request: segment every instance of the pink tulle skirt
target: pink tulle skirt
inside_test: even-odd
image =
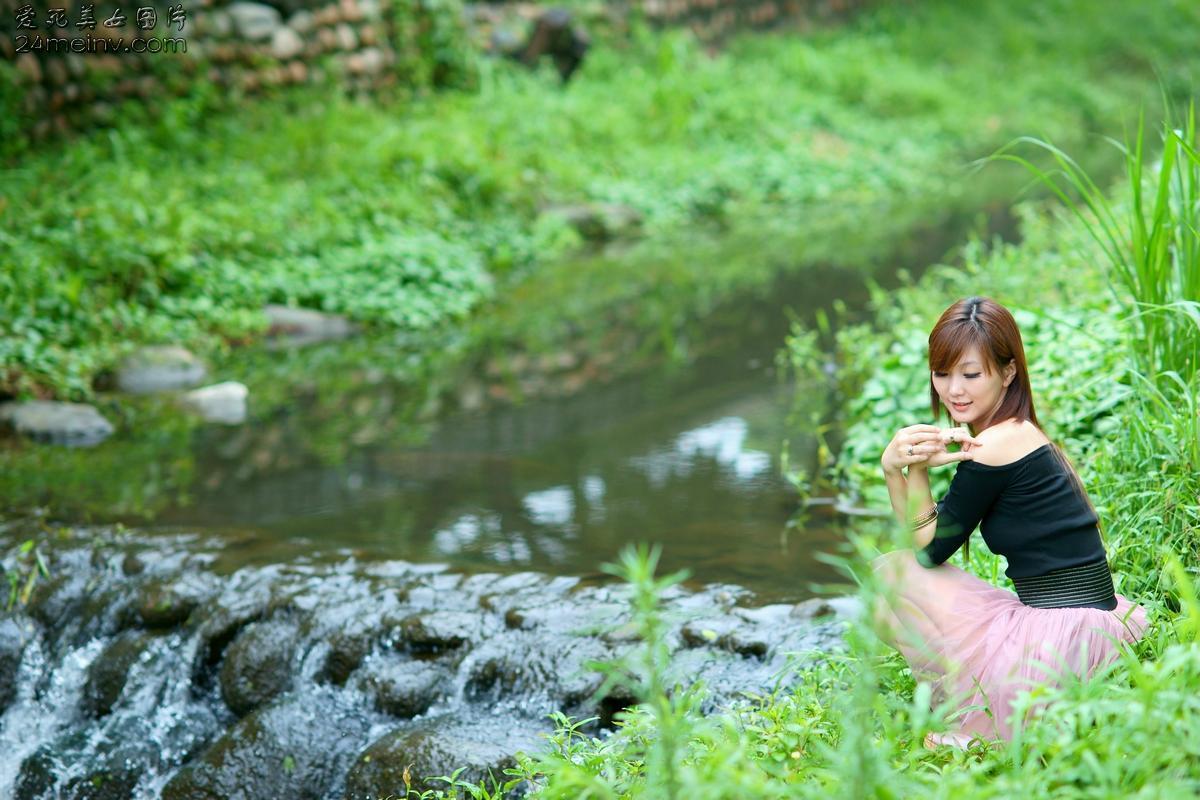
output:
[[[998,588],[948,563],[931,569],[920,565],[909,550],[888,553],[874,560],[872,569],[881,580],[884,595],[874,612],[884,637],[904,655],[917,679],[931,683],[935,706],[947,701],[958,711],[949,719],[952,732],[931,737],[937,743],[965,746],[971,739],[1010,739],[1020,720],[1012,719],[1012,704],[1020,691],[1057,683],[1066,675],[1084,676],[1116,658],[1122,643],[1138,642],[1147,627],[1146,609],[1117,594],[1117,607],[1110,611],[1088,608],[1041,609],[1024,605],[1013,592]]]

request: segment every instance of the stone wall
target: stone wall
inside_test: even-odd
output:
[[[331,82],[353,93],[369,93],[394,86],[443,83],[454,65],[430,63],[445,56],[448,40],[465,49],[488,46],[488,37],[466,30],[473,22],[506,14],[526,23],[548,6],[535,3],[482,4],[463,10],[447,0],[181,0],[0,0],[0,141],[0,158],[19,150],[23,143],[114,122],[124,100],[148,108],[167,97],[197,93],[197,86],[222,99],[235,101],[296,85]],[[863,4],[864,0],[632,0],[632,4],[604,3],[570,6],[587,27],[589,15],[608,24],[638,9],[651,23],[688,26],[701,37],[712,41],[736,29],[767,27],[783,20],[829,19]],[[141,9],[153,9],[153,17],[141,17]]]
[[[117,5],[95,2],[95,28],[77,26],[86,5],[82,0],[44,0],[35,4],[5,0],[4,28],[0,28],[0,53],[16,67],[0,75],[16,87],[6,92],[11,109],[28,122],[27,132],[34,141],[50,134],[112,122],[118,105],[126,99],[151,104],[166,97],[188,93],[198,82],[207,82],[219,93],[237,98],[291,85],[335,81],[351,91],[371,90],[398,82],[400,75],[396,68],[395,31],[389,16],[394,0],[296,0],[274,4],[196,0],[160,4],[139,0],[121,6],[125,25],[105,27]],[[36,29],[16,28],[13,7],[33,7]],[[156,26],[139,30],[134,15],[139,6],[157,10]],[[49,25],[51,8],[66,7],[67,26]],[[185,14],[171,23],[170,8],[182,8]]]

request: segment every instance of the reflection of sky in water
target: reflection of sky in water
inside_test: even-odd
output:
[[[577,508],[576,496],[586,503],[587,522],[604,520],[608,487],[604,479],[596,474],[583,477],[575,493],[569,485],[561,484],[526,493],[520,500],[522,516],[532,524],[521,530],[506,530],[502,516],[497,512],[481,511],[463,514],[434,534],[434,548],[442,555],[451,556],[471,550],[482,551],[497,563],[518,564],[531,562],[534,553],[553,562],[566,563],[571,554],[563,540],[578,537],[581,520],[575,519],[584,509]],[[716,463],[727,478],[738,484],[751,482],[770,472],[772,459],[767,452],[743,449],[749,428],[745,418],[729,416],[679,434],[669,443],[648,453],[630,458],[628,464],[644,475],[655,489],[661,489],[671,478],[689,476],[700,458]]]
[[[566,526],[573,519],[575,507],[570,488],[564,485],[528,493],[522,501],[523,505],[531,520],[538,524],[550,526]]]
[[[740,417],[725,417],[707,425],[684,432],[677,436],[670,449],[662,449],[647,455],[632,457],[629,463],[644,472],[655,487],[660,489],[672,476],[685,476],[691,472],[698,455],[710,458],[729,471],[738,482],[748,482],[769,471],[771,464],[770,454],[760,451],[742,449],[749,429],[746,421]]]
[[[448,527],[438,530],[434,536],[434,546],[437,551],[446,555],[456,554],[470,547],[483,535],[495,536],[503,532],[501,520],[498,514],[489,513],[485,514],[466,514],[460,517]]]

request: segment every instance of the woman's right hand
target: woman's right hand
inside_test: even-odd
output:
[[[900,474],[903,468],[915,465],[938,466],[971,458],[969,445],[977,446],[982,444],[964,428],[953,428],[945,429],[929,424],[917,424],[900,429],[885,448],[881,460],[885,474]],[[950,453],[945,445],[950,442],[960,443],[967,447],[955,453]]]

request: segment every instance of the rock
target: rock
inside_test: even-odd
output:
[[[145,394],[191,387],[199,383],[206,375],[206,366],[188,350],[177,346],[166,345],[142,347],[124,360],[118,370],[117,385],[120,390],[135,394]]]
[[[811,598],[795,605],[788,615],[793,619],[808,620],[814,620],[830,618],[846,620],[857,617],[862,612],[862,604],[858,597],[851,596],[826,598]]]
[[[328,798],[340,783],[356,753],[366,744],[371,722],[336,689],[281,699],[252,713],[215,741],[202,755],[176,774],[162,790],[162,800],[258,800],[262,798]]]
[[[356,759],[346,778],[346,800],[368,797],[408,796],[405,775],[410,776],[414,787],[429,788],[445,784],[426,780],[438,776],[448,776],[460,767],[466,767],[459,780],[471,783],[486,780],[490,774],[501,780],[503,770],[515,764],[515,752],[539,749],[538,729],[533,723],[525,724],[508,718],[495,730],[487,730],[480,720],[460,719],[450,714],[422,721],[411,727],[392,732],[374,742]]]
[[[18,693],[17,674],[25,648],[37,631],[32,621],[22,616],[11,616],[0,619],[0,716],[16,698]]]
[[[329,652],[319,678],[338,686],[344,685],[352,673],[357,670],[369,651],[372,643],[367,636],[347,634],[337,634],[328,641]]]
[[[288,28],[299,34],[304,34],[308,33],[314,28],[315,22],[313,13],[307,10],[301,10],[294,13],[288,20]]]
[[[770,649],[770,630],[757,629],[749,631],[735,631],[722,638],[720,642],[725,648],[740,655],[762,659],[766,657]]]
[[[243,38],[250,41],[265,41],[271,39],[275,31],[282,23],[280,12],[273,7],[253,2],[235,2],[227,6],[226,10],[232,19],[233,25],[239,35]]]
[[[834,608],[826,598],[811,598],[795,605],[789,615],[792,619],[813,620],[830,616],[836,613]]]
[[[417,661],[402,661],[380,658],[366,665],[358,680],[359,689],[374,699],[376,708],[380,711],[395,717],[408,718],[424,713],[437,701],[448,676],[443,669],[429,662]]]
[[[592,636],[578,636],[560,639],[552,648],[538,647],[546,638],[539,632],[526,632],[505,637],[490,639],[473,651],[463,695],[477,703],[492,703],[507,697],[546,697],[553,706],[561,709],[570,708],[592,697],[603,682],[603,675],[590,667],[592,663],[612,661],[615,650]]]
[[[25,401],[21,402],[10,402],[0,405],[0,419],[6,420],[18,433],[36,441],[71,446],[92,446],[104,440],[113,433],[114,428],[93,405],[52,401]]]
[[[731,616],[718,618],[693,620],[683,625],[680,632],[683,642],[689,647],[715,646],[739,628],[739,621]]]
[[[343,338],[355,332],[355,327],[342,316],[327,314],[307,309],[294,308],[270,304],[263,309],[269,323],[268,336],[275,337],[286,337],[286,344],[293,345],[307,344],[332,339]]]
[[[567,81],[581,63],[590,45],[590,40],[587,34],[573,23],[572,14],[568,9],[552,8],[547,10],[538,18],[528,41],[518,59],[528,66],[533,66],[544,56],[550,56],[563,81]]]
[[[221,9],[207,9],[204,16],[205,33],[215,38],[224,38],[232,35],[234,30],[234,22],[232,16],[227,12]]]
[[[141,657],[151,642],[151,636],[140,632],[127,632],[116,639],[105,648],[90,665],[83,691],[82,703],[83,711],[94,718],[109,715],[123,692],[131,668]]]
[[[280,60],[287,60],[297,56],[304,51],[304,42],[296,31],[289,27],[284,26],[275,30],[271,39],[271,51],[273,56]]]
[[[245,421],[247,413],[246,399],[249,391],[244,384],[234,381],[225,381],[189,391],[180,398],[180,402],[187,408],[201,416],[205,421],[230,425],[238,425]]]
[[[352,27],[344,23],[336,25],[335,32],[338,45],[343,51],[354,51],[358,46],[358,39]]]
[[[735,609],[733,613],[738,617],[754,624],[772,627],[785,625],[788,619],[794,610],[794,606],[790,604],[774,604],[758,607],[740,607]]]
[[[199,578],[190,580],[185,577],[172,580],[154,581],[143,586],[140,591],[136,605],[137,614],[143,625],[152,628],[170,628],[182,624],[206,597],[210,590]]]
[[[549,207],[545,213],[560,217],[584,238],[590,241],[603,241],[634,234],[639,230],[642,223],[642,214],[635,209],[624,205],[597,203],[586,203],[573,205]]]
[[[386,64],[386,59],[382,50],[376,47],[366,47],[359,54],[362,60],[363,71],[371,75],[376,74],[383,70]]]
[[[479,614],[453,611],[438,611],[413,615],[401,621],[401,632],[404,639],[418,652],[437,652],[456,648],[479,637],[482,621]]]
[[[118,726],[116,730],[107,730],[108,739],[97,748],[90,743],[87,731],[79,730],[63,734],[39,748],[22,762],[15,786],[15,800],[43,800],[50,797],[60,800],[130,800],[141,795],[137,794],[137,786],[143,774],[137,765],[156,750],[157,744],[148,740],[150,732],[145,726]]]
[[[252,623],[240,633],[227,650],[219,677],[222,697],[231,710],[239,716],[243,716],[291,687],[294,667],[295,645],[298,629],[291,621],[273,620]]]

